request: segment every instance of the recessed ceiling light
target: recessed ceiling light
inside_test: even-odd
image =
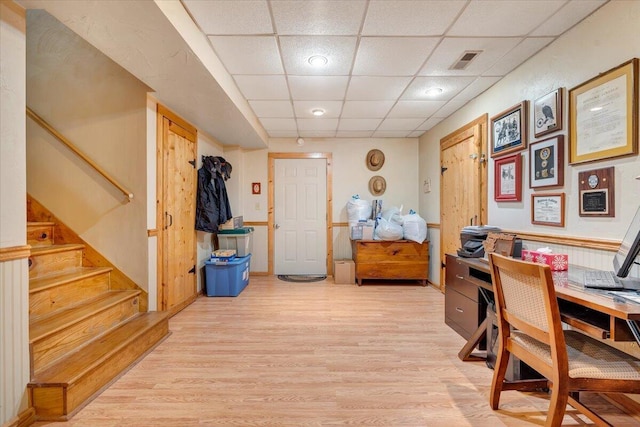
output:
[[[308,60],[309,64],[315,67],[321,67],[327,65],[328,61],[328,59],[324,56],[319,55],[315,55],[308,58]]]
[[[315,109],[311,110],[311,113],[315,116],[323,116],[325,114],[325,110],[317,108],[318,109]]]
[[[439,87],[431,87],[426,90],[425,93],[427,96],[432,97],[436,96],[442,93],[443,91],[443,89]]]
[[[597,106],[590,109],[591,112],[595,112],[599,111],[603,109],[603,107],[599,106]]]

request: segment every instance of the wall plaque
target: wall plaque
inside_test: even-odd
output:
[[[601,169],[585,171],[579,173],[579,216],[590,216],[615,217],[614,191],[615,187],[615,172],[614,167],[610,167]]]

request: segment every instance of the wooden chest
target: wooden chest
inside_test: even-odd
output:
[[[357,284],[361,285],[363,279],[375,279],[420,280],[423,285],[427,285],[429,262],[429,241],[419,243],[407,240],[390,241],[352,240],[352,257],[355,263],[355,275]]]

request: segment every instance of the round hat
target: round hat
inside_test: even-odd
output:
[[[372,177],[369,181],[369,190],[372,195],[377,196],[383,195],[386,190],[386,180],[381,176],[376,175]]]
[[[385,159],[384,153],[380,150],[376,149],[372,149],[367,153],[366,160],[366,164],[369,170],[376,171],[380,169],[383,166]]]

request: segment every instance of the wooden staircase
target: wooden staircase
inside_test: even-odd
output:
[[[33,247],[29,261],[30,275],[30,326],[30,355],[31,381],[29,385],[30,400],[39,420],[66,420],[122,374],[169,334],[167,312],[140,312],[141,289],[114,289],[111,277],[114,268],[110,266],[87,266],[84,255],[87,248],[84,243],[70,243],[56,244],[55,234],[56,222],[28,222],[28,243]]]

